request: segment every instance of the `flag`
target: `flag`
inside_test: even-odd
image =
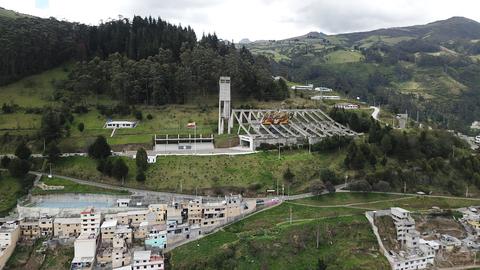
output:
[[[191,122],[187,124],[187,128],[196,128],[196,123],[195,122]]]

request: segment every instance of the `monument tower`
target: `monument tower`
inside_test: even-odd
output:
[[[224,133],[224,129],[225,123],[228,123],[229,117],[230,119],[231,108],[231,94],[230,81],[230,77],[225,77],[221,76],[219,82],[219,112],[218,129],[218,133],[219,135]]]

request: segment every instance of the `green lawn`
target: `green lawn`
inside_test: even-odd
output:
[[[317,264],[318,259],[323,259],[330,269],[388,269],[388,263],[378,250],[376,240],[361,209],[341,208],[326,208],[322,209],[297,205],[288,203],[283,204],[263,212],[253,215],[218,232],[180,247],[171,252],[171,263],[172,269],[314,269]],[[318,228],[319,234],[319,248],[316,247],[316,234]],[[289,218],[290,208],[294,222],[290,225]]]
[[[53,190],[47,191],[43,190],[36,186],[32,191],[32,195],[58,194],[59,193],[79,193],[102,194],[123,195],[127,195],[130,193],[125,190],[115,190],[102,188],[86,185],[79,184],[69,180],[61,178],[56,177],[50,178],[44,177],[40,180],[47,185],[54,186],[64,186],[64,189],[60,190]]]
[[[328,154],[310,154],[304,151],[289,151],[282,154],[279,161],[277,151],[231,157],[221,156],[175,156],[159,157],[156,164],[150,165],[147,174],[147,181],[143,183],[135,182],[135,164],[133,159],[125,159],[129,165],[130,171],[127,182],[127,186],[158,190],[179,191],[182,186],[182,192],[195,192],[195,189],[209,193],[219,190],[235,192],[246,190],[254,194],[258,193],[262,194],[268,188],[274,188],[278,181],[280,186],[283,182],[283,173],[288,167],[296,175],[290,187],[285,182],[285,193],[300,193],[308,190],[310,180],[317,179],[319,171],[324,168],[338,169],[343,160],[343,152]],[[96,162],[92,159],[81,157],[62,158],[54,168],[54,173],[95,181],[103,181],[118,184],[116,180],[104,177],[96,170]]]
[[[18,179],[9,176],[8,173],[1,171],[2,176],[0,178],[0,216],[6,215],[11,209],[15,207],[17,203],[17,199],[23,195],[23,190],[21,184]]]
[[[424,196],[414,196],[409,199],[396,201],[392,202],[383,202],[368,204],[362,204],[356,206],[362,207],[364,206],[373,209],[385,209],[391,207],[401,207],[410,210],[425,210],[430,209],[434,206],[439,207],[443,209],[447,209],[465,207],[475,205],[477,206],[480,205],[480,199],[454,198],[444,198]]]
[[[337,50],[326,55],[325,59],[328,64],[334,64],[347,63],[358,62],[362,60],[363,58],[362,54],[360,52],[354,51],[341,50]]]
[[[330,194],[312,197],[307,198],[294,201],[297,203],[306,204],[316,206],[316,205],[323,206],[338,205],[353,204],[365,202],[372,202],[379,201],[388,200],[406,197],[407,196],[373,193],[361,193],[363,192],[355,193],[356,192],[348,193],[344,193],[340,192],[335,194]]]
[[[23,107],[42,107],[46,105],[52,105],[53,86],[52,81],[55,80],[65,79],[67,77],[68,71],[62,67],[58,67],[35,75],[29,76],[14,83],[0,87],[0,101],[7,103],[13,103]]]

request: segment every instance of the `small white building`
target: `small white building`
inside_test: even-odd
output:
[[[134,270],[146,269],[153,270],[163,270],[164,268],[164,258],[160,255],[156,254],[152,254],[152,250],[149,250],[145,251],[136,251],[134,252],[132,268]]]
[[[314,88],[313,84],[309,84],[307,85],[296,85],[291,87],[292,90],[313,90]]]
[[[324,87],[317,87],[313,90],[323,92],[331,92],[334,91],[330,88]]]
[[[327,95],[329,96],[322,95],[319,95],[311,97],[312,100],[340,100],[341,98],[340,96],[334,95]]]
[[[119,199],[117,199],[117,207],[128,207],[130,203],[131,199],[121,198]]]
[[[137,124],[137,122],[136,121],[120,120],[110,120],[105,123],[104,128],[110,129],[123,128],[135,128]]]
[[[348,110],[359,109],[360,107],[360,106],[356,104],[346,103],[337,103],[339,104],[335,104],[334,107],[336,108]]]

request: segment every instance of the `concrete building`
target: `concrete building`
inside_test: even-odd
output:
[[[61,238],[75,238],[79,236],[81,232],[81,218],[55,218],[53,224],[53,233],[54,237]]]
[[[224,133],[225,126],[229,121],[231,110],[231,81],[230,77],[220,77],[219,82],[219,108],[218,115],[219,113],[218,126],[218,133],[219,135]]]
[[[339,103],[334,105],[335,108],[348,110],[359,109],[360,107],[360,106],[356,104],[346,103]]]
[[[292,90],[312,90],[314,89],[314,85],[313,84],[310,84],[306,85],[296,85],[291,87]]]
[[[146,269],[153,270],[163,270],[165,266],[164,265],[164,259],[161,255],[153,253],[152,251],[148,250],[146,251],[136,251],[134,252],[132,268],[134,270]]]
[[[20,234],[22,239],[27,240],[32,240],[36,239],[40,237],[40,231],[39,220],[35,218],[27,218],[20,220],[20,224],[19,222],[20,228],[21,234]]]
[[[74,270],[88,270],[93,269],[95,263],[98,241],[98,233],[94,231],[90,232],[84,232],[75,240],[74,245],[74,259],[72,260],[71,269]]]
[[[6,263],[14,251],[17,243],[20,237],[20,228],[17,223],[13,222],[6,222],[0,226],[0,269],[3,269]]]
[[[137,122],[136,121],[118,120],[110,120],[105,123],[104,128],[110,129],[123,128],[135,128],[137,124]]]
[[[93,208],[90,208],[85,210],[80,213],[81,223],[81,233],[100,233],[101,215],[101,213]]]
[[[411,216],[409,211],[406,210],[401,208],[396,207],[392,207],[391,210],[391,215],[394,221],[394,222],[396,229],[397,236],[397,240],[405,244],[407,239],[406,234],[415,230],[415,222]]]
[[[356,136],[357,133],[336,122],[328,115],[320,109],[257,109],[253,110],[241,109],[233,109],[228,128],[229,135],[234,129],[239,137],[241,147],[248,148],[251,150],[255,150],[263,144],[284,146],[313,144],[322,140],[322,139],[336,135],[343,136]]]
[[[103,242],[107,243],[112,242],[115,232],[117,228],[117,220],[115,219],[111,219],[113,220],[108,220],[104,221],[101,225],[101,230],[102,242]]]
[[[121,212],[117,214],[116,215],[118,222],[118,224],[131,226],[135,228],[139,226],[142,222],[147,221],[148,218],[153,219],[155,219],[155,215],[148,210],[135,210],[137,211],[133,211]]]
[[[155,221],[159,223],[163,222],[167,219],[168,205],[169,204],[150,204],[148,208],[150,212],[155,213],[156,219],[155,217]]]
[[[167,233],[166,226],[164,225],[155,225],[150,228],[150,229],[148,234],[145,239],[145,247],[148,249],[165,249],[167,246]]]

